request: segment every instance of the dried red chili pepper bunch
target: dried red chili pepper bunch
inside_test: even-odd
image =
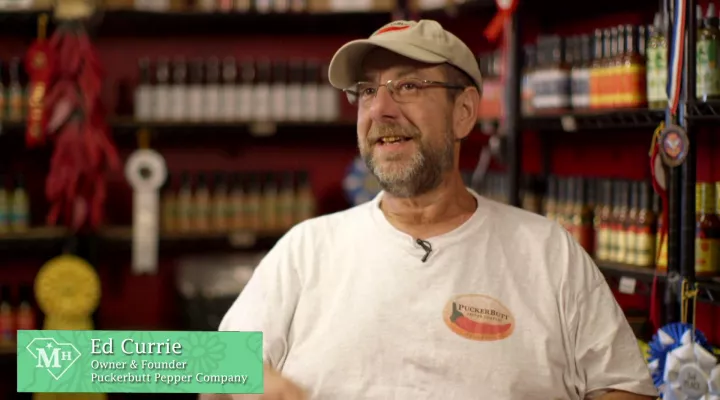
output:
[[[55,144],[45,191],[51,207],[48,217],[48,223],[55,226],[60,221],[74,231],[96,229],[102,224],[106,194],[106,173],[120,168],[120,160],[105,119],[105,112],[100,99],[104,71],[81,21],[64,21],[58,26],[49,43],[55,59],[54,75],[45,99],[44,111],[47,116],[46,134]]]

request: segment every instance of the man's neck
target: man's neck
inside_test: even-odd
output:
[[[394,227],[416,238],[422,239],[443,234],[453,230],[461,225],[471,217],[477,207],[476,201],[473,195],[468,192],[459,174],[454,174],[443,182],[439,187],[418,197],[410,198],[398,198],[386,193],[382,197],[380,207],[388,220]]]

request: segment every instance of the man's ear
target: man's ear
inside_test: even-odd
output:
[[[480,102],[480,96],[478,90],[474,87],[467,88],[456,98],[454,108],[453,123],[455,138],[457,141],[465,139],[475,127],[477,123],[477,119]]]

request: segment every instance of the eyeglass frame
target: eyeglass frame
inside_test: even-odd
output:
[[[376,83],[365,81],[360,81],[354,84],[356,87],[361,84],[365,84],[376,85],[376,90],[384,86],[389,92],[394,101],[398,101],[394,96],[395,91],[394,86],[395,82],[409,81],[418,82],[422,84],[419,90],[435,87],[441,87],[447,89],[458,90],[462,90],[473,86],[454,85],[447,82],[420,79],[418,78],[403,78],[399,79],[394,79],[388,80],[384,83],[374,84]],[[342,90],[346,95],[348,101],[351,105],[355,105],[359,104],[359,93],[348,88]],[[351,100],[350,96],[355,96],[355,103]],[[373,97],[373,98],[377,97],[377,90]]]

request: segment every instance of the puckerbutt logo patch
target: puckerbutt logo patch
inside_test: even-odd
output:
[[[455,333],[470,340],[483,341],[492,341],[505,339],[513,333],[515,326],[515,319],[509,309],[496,299],[486,295],[476,294],[465,294],[456,296],[448,301],[443,311],[444,322]]]

